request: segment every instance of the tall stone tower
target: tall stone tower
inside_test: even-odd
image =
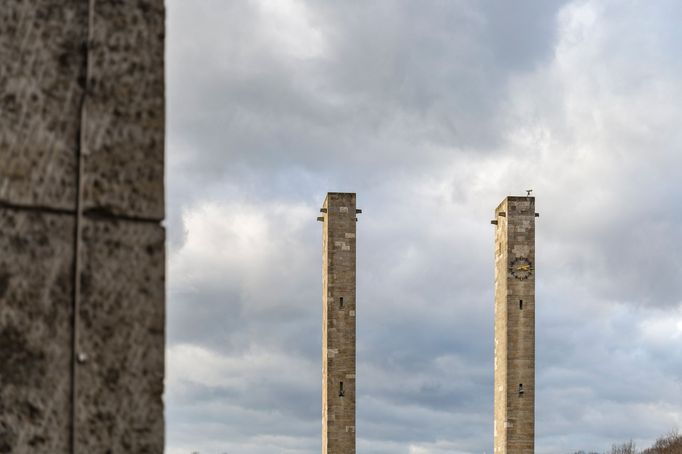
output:
[[[491,222],[496,225],[495,247],[495,347],[494,370],[494,454],[532,454],[534,450],[535,351],[535,202],[533,197],[510,197],[501,202],[495,211],[495,219]]]
[[[321,211],[323,215],[317,219],[323,222],[323,380],[322,388],[323,414],[322,450],[323,454],[355,454],[356,366],[356,215],[361,210],[356,210],[356,195],[352,193],[328,193]]]

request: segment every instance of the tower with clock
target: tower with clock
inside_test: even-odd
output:
[[[535,217],[535,199],[531,195],[523,197],[510,196],[504,199],[495,210],[495,218],[492,222],[495,226],[495,324],[494,355],[494,454],[532,454],[534,449],[535,357]]]

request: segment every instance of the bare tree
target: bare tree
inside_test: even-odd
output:
[[[641,452],[641,454],[677,454],[682,453],[682,436],[675,430],[658,439],[653,446]]]
[[[636,447],[633,441],[631,439],[629,442],[618,445],[612,445],[612,449],[610,454],[636,454]]]

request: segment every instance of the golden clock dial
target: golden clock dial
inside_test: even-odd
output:
[[[532,275],[533,271],[533,266],[530,260],[523,257],[513,259],[510,266],[510,274],[517,279],[522,280],[528,279]]]

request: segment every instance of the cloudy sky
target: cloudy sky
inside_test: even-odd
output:
[[[358,224],[358,452],[365,454],[492,453],[493,393],[493,209],[502,198],[534,188],[537,202],[537,369],[536,452],[543,454],[606,449],[613,443],[633,438],[641,448],[672,428],[682,428],[682,142],[682,3],[676,0],[534,0],[377,0],[168,0],[167,72],[168,118],[167,168],[169,255],[167,415],[167,454],[235,454],[320,453],[321,421],[321,225],[315,219],[327,191],[357,192],[362,215]]]

